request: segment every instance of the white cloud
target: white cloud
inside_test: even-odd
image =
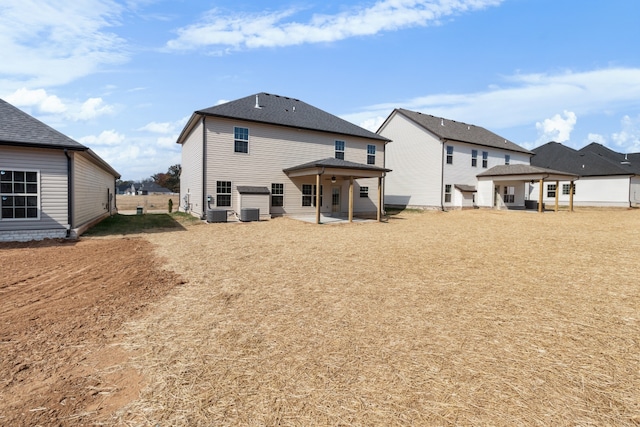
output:
[[[122,144],[126,139],[125,135],[119,133],[114,130],[106,130],[97,135],[92,135],[81,137],[77,141],[88,146],[93,146],[97,145],[102,146],[114,146]]]
[[[6,88],[20,86],[34,87],[64,84],[96,71],[106,64],[118,63],[127,60],[127,55],[124,40],[112,33],[103,30],[119,25],[119,17],[123,10],[122,6],[113,0],[81,0],[73,1],[61,0],[41,1],[3,0],[0,10],[0,46],[2,46],[2,61],[0,61],[0,76],[5,76],[2,85]]]
[[[6,97],[6,101],[17,107],[36,107],[41,113],[61,113],[65,112],[67,108],[57,96],[47,94],[46,90],[42,89],[30,90],[22,87]]]
[[[627,115],[625,115],[621,121],[621,131],[611,135],[611,139],[616,148],[620,149],[624,152],[640,152],[640,116],[633,118]]]
[[[498,5],[504,0],[380,0],[368,7],[354,8],[332,15],[314,14],[306,24],[289,19],[299,11],[292,9],[254,14],[230,14],[217,9],[209,11],[201,22],[179,29],[177,38],[167,42],[167,48],[174,50],[186,50],[195,49],[201,46],[212,46],[238,48],[256,48],[298,45],[308,43],[321,43],[337,41],[353,37],[374,35],[381,32],[432,24],[437,24],[441,18]]]
[[[89,98],[79,107],[79,111],[72,113],[71,116],[74,120],[91,120],[103,115],[112,113],[114,109],[113,106],[105,104],[102,98],[98,97],[99,98]]]
[[[177,130],[181,130],[186,123],[190,116],[187,116],[173,122],[151,122],[142,127],[137,129],[139,131],[145,131],[153,133],[164,134],[174,134]],[[176,137],[177,140],[177,134]]]
[[[559,114],[555,114],[552,118],[548,118],[542,121],[536,123],[536,129],[538,130],[539,134],[538,142],[545,143],[550,141],[561,142],[565,142],[570,140],[571,133],[577,122],[577,117],[575,113],[570,111],[563,111],[564,118]]]
[[[594,142],[598,143],[602,145],[607,145],[607,137],[603,135],[595,133],[589,133],[585,142],[586,143],[585,145],[589,143]]]

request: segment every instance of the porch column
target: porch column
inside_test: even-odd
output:
[[[555,198],[555,205],[554,210],[557,214],[558,210],[559,192],[559,181],[556,180],[555,183],[556,187]]]
[[[569,192],[570,196],[569,207],[570,212],[573,212],[573,201],[574,185],[575,185],[573,179],[571,182],[570,180],[570,185]]]
[[[378,201],[377,218],[377,222],[381,221],[382,201],[382,177],[378,177]]]
[[[354,181],[353,176],[350,177],[349,194],[349,206],[348,219],[350,223],[352,222],[353,218],[353,193]]]
[[[539,197],[538,208],[538,212],[541,213],[543,212],[542,205],[543,207],[543,193],[544,179],[540,179],[539,184]]]
[[[320,224],[320,210],[321,206],[320,197],[320,179],[321,175],[317,173],[316,178],[316,224]]]

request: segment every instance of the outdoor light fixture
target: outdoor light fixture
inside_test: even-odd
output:
[[[331,177],[331,182],[334,183],[336,182],[336,177],[334,176]]]

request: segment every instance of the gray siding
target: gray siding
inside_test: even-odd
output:
[[[94,163],[88,155],[82,152],[76,152],[73,156],[73,202],[74,214],[73,227],[78,228],[110,213],[114,205],[115,177]]]
[[[0,232],[11,232],[21,230],[33,231],[40,230],[66,230],[68,222],[67,197],[67,159],[62,150],[58,150],[12,147],[0,146],[0,170],[27,170],[40,172],[40,220],[0,220]]]
[[[205,213],[202,204],[203,197],[202,174],[203,145],[202,140],[203,126],[201,120],[191,132],[182,145],[181,154],[181,164],[182,168],[180,178],[180,211],[190,211],[193,215],[201,216]]]

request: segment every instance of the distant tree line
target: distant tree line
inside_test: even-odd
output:
[[[117,180],[116,185],[118,186],[125,185],[130,186],[133,184],[149,182],[153,182],[162,187],[166,188],[172,192],[179,193],[180,189],[180,174],[181,168],[180,163],[169,167],[166,173],[157,173],[148,178],[145,179],[140,182],[129,180]]]

